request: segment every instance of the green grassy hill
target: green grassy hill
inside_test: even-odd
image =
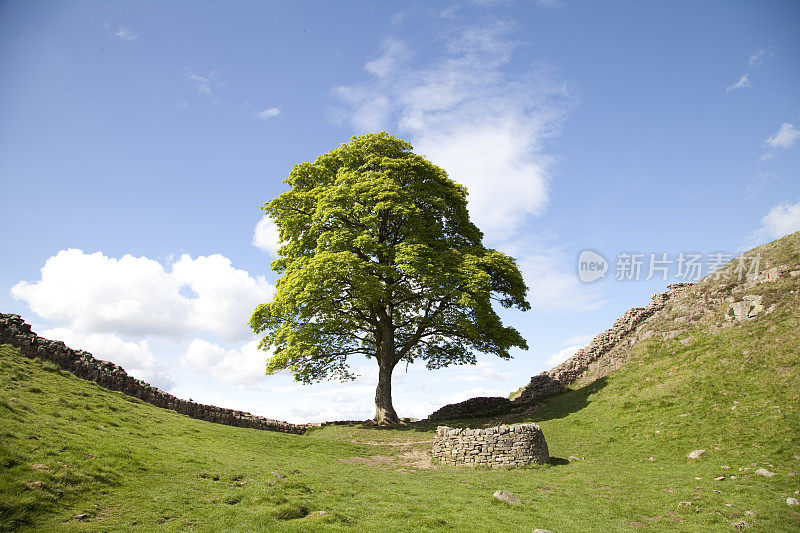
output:
[[[736,530],[744,520],[751,531],[800,531],[800,508],[787,505],[787,498],[800,495],[800,352],[800,278],[786,271],[777,281],[747,287],[708,279],[648,327],[657,332],[682,324],[678,335],[653,335],[632,345],[625,365],[597,381],[580,384],[527,414],[503,418],[504,423],[532,421],[542,425],[553,459],[550,464],[509,470],[435,466],[427,458],[436,425],[421,423],[397,429],[326,425],[299,436],[217,425],[188,418],[105,389],[59,370],[55,365],[22,358],[12,346],[0,346],[0,525],[3,529],[76,530],[288,530],[403,531],[410,530],[525,531],[543,527],[556,533],[587,530],[718,531]],[[796,234],[758,249],[771,265],[800,265],[800,235]],[[761,295],[765,309],[753,319],[731,324],[724,317],[731,302],[749,294]],[[514,492],[524,503],[513,507],[491,498],[498,488]],[[696,321],[674,321],[678,314],[692,308],[691,299],[705,310]],[[493,420],[461,420],[448,425],[484,426]],[[707,450],[698,460],[686,456],[697,449]],[[773,476],[756,474],[757,469],[767,469]]]

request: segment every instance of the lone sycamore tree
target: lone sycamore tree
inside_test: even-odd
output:
[[[273,302],[258,305],[249,322],[254,332],[264,334],[259,347],[272,353],[265,366],[268,375],[287,368],[299,382],[310,383],[327,378],[354,379],[346,360],[357,353],[377,361],[379,372],[375,401],[375,423],[399,423],[392,401],[391,376],[398,363],[424,360],[430,370],[454,364],[476,364],[475,350],[510,359],[509,348],[528,346],[517,330],[503,325],[492,304],[529,310],[525,284],[514,259],[482,245],[482,233],[469,219],[466,188],[449,179],[445,171],[414,152],[409,143],[383,132],[359,136],[310,162],[295,165],[285,182],[292,188],[264,204],[263,209],[276,223],[282,244],[271,268],[280,274]]]

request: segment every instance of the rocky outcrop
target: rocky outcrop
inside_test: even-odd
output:
[[[645,307],[636,307],[628,310],[616,321],[612,327],[596,336],[588,346],[577,351],[571,358],[552,369],[533,377],[528,385],[512,400],[516,406],[535,402],[561,392],[585,373],[591,365],[600,359],[636,329],[644,321],[662,309],[673,296],[693,284],[689,283],[670,284],[667,291],[653,295],[649,304]]]
[[[509,411],[513,404],[508,398],[502,397],[475,397],[462,402],[446,405],[429,415],[427,419],[432,421],[495,416]]]
[[[459,464],[497,466],[517,466],[535,463],[544,464],[549,458],[548,448],[543,434],[539,426],[534,424],[523,424],[521,425],[503,426],[481,429],[450,428],[445,426],[438,426],[432,450],[432,458],[442,464]]]
[[[88,352],[67,347],[63,342],[44,339],[32,332],[31,327],[17,315],[0,313],[0,344],[9,344],[18,348],[21,354],[27,357],[50,361],[81,378],[95,382],[105,388],[124,393],[161,408],[169,409],[193,418],[232,426],[297,434],[303,434],[309,425],[296,424],[270,419],[245,412],[187,401],[176,397],[127,374],[123,368],[111,362],[96,359]]]

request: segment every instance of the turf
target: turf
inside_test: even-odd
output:
[[[343,424],[316,428],[301,436],[222,426],[188,418],[78,379],[49,363],[23,358],[13,347],[0,345],[0,528],[10,529],[105,531],[154,529],[211,531],[278,530],[408,531],[413,530],[518,531],[546,528],[557,533],[588,530],[713,531],[735,530],[734,522],[747,521],[749,531],[800,531],[800,508],[786,505],[800,488],[800,442],[800,294],[795,277],[756,287],[775,308],[745,324],[720,330],[707,323],[696,324],[677,337],[637,343],[626,365],[607,377],[550,399],[546,404],[526,414],[504,419],[504,423],[535,421],[542,426],[553,458],[549,464],[515,469],[487,469],[431,465],[427,458],[436,425],[420,423],[390,430]],[[491,497],[498,488],[514,492],[524,503],[512,507]],[[491,420],[450,421],[451,426],[487,425]],[[686,457],[697,448],[707,450],[699,460]],[[754,473],[760,467],[775,473],[770,477]]]

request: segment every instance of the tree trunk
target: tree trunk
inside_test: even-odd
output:
[[[384,324],[380,331],[380,337],[377,344],[377,352],[376,356],[379,366],[379,374],[375,400],[376,406],[376,411],[374,421],[379,424],[392,424],[399,423],[399,419],[392,405],[391,380],[393,370],[397,362],[395,359],[394,330],[390,324]]]
[[[379,361],[379,374],[375,400],[376,406],[376,411],[374,421],[379,424],[394,424],[400,421],[393,407],[392,401],[391,382],[392,371],[395,365],[388,361]]]

